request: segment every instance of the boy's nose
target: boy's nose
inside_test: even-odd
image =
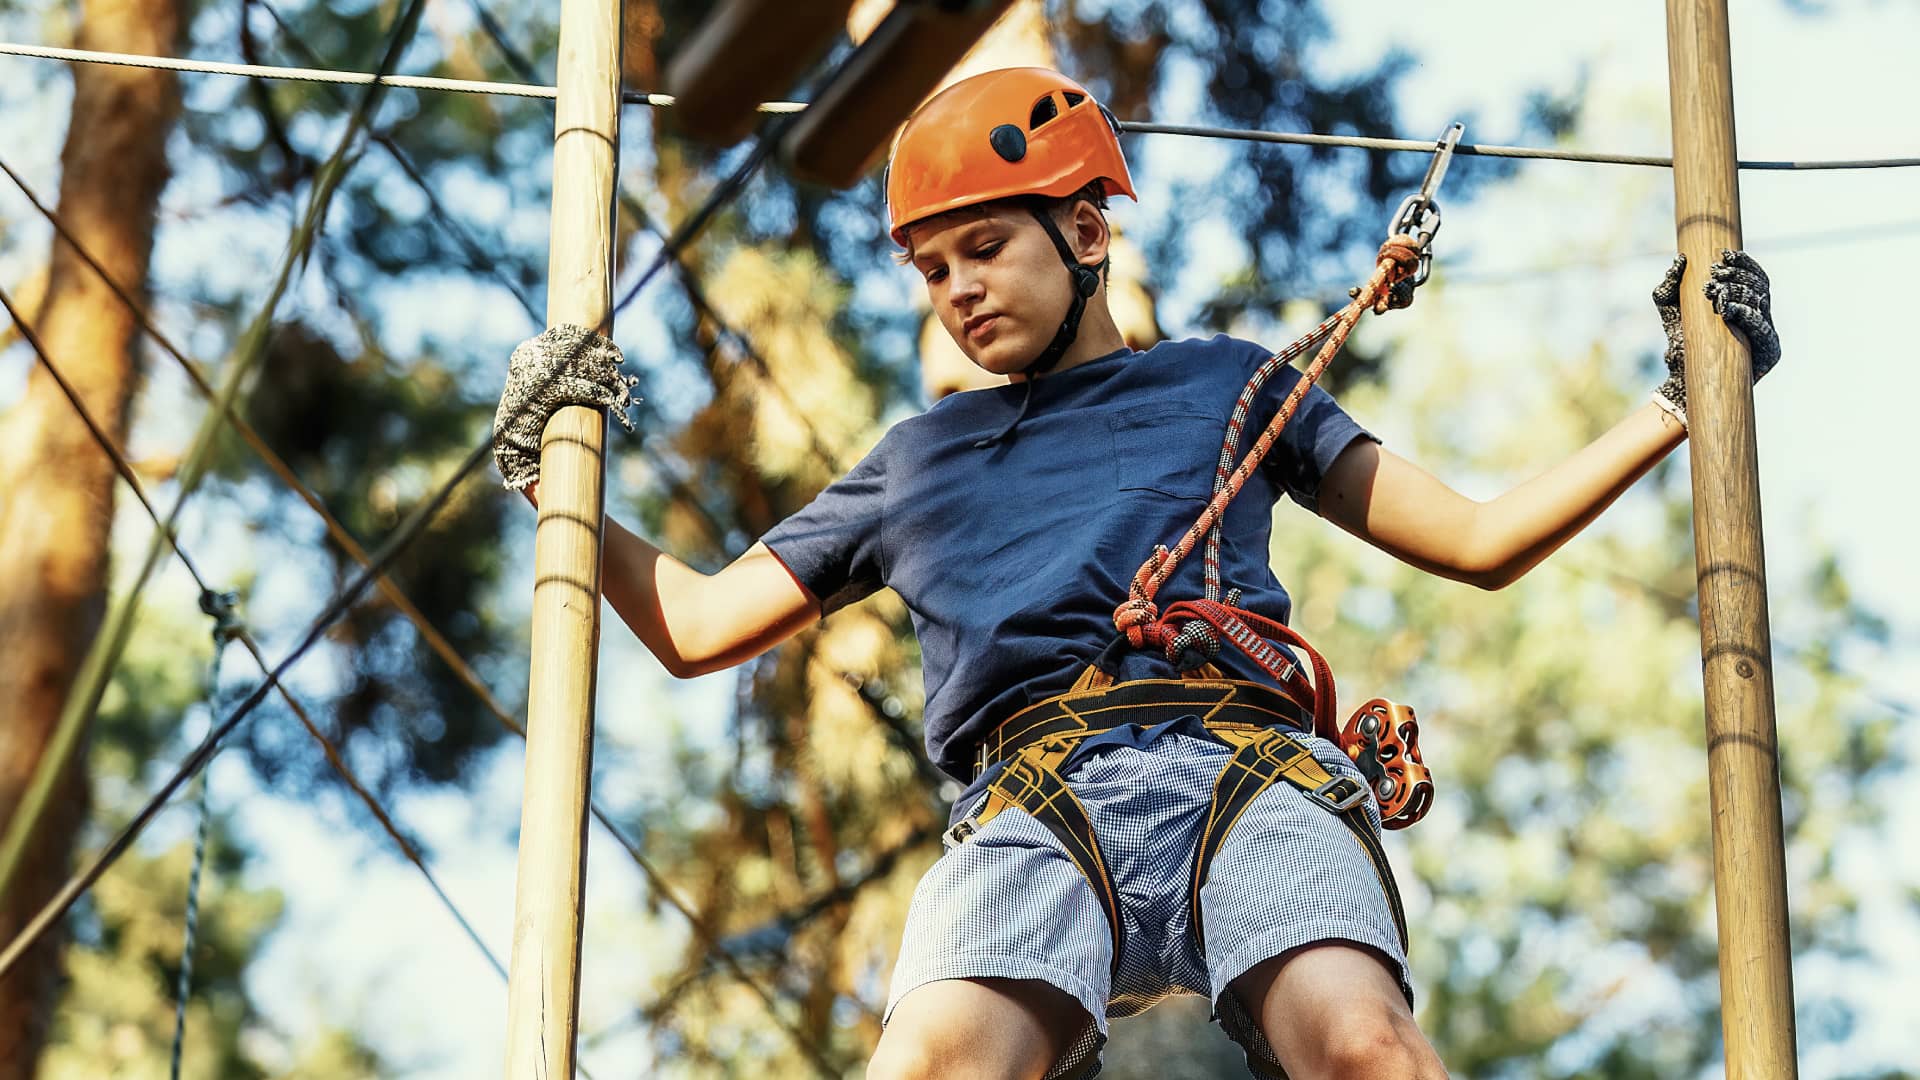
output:
[[[950,284],[949,299],[956,307],[967,307],[979,301],[984,296],[984,285],[978,278],[968,275],[955,274]]]

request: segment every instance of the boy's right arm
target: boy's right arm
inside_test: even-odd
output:
[[[758,543],[718,573],[707,575],[664,553],[608,516],[603,536],[602,591],[612,608],[674,677],[688,678],[742,663],[764,652],[821,618],[820,604],[796,580],[767,547]]]
[[[706,575],[667,555],[607,517],[603,536],[602,587],[606,600],[670,673],[683,679],[738,664],[761,654],[821,617],[820,604],[764,545],[757,544],[717,574]],[[557,326],[515,347],[495,420],[492,444],[507,487],[521,491],[537,506],[537,482],[543,432],[552,413],[566,404],[606,409],[631,431],[625,413],[634,379],[621,373],[622,355],[612,341],[583,327]]]
[[[768,548],[758,543],[718,573],[706,575],[662,552],[608,518],[603,553],[603,593],[612,607],[673,676],[686,678],[729,667],[752,659],[821,619],[820,607]]]

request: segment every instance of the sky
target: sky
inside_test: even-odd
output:
[[[1920,379],[1900,293],[1882,275],[1902,272],[1920,223],[1920,169],[1839,173],[1745,173],[1741,186],[1745,238],[1771,274],[1785,360],[1756,393],[1764,514],[1777,631],[1793,627],[1793,596],[1781,584],[1830,545],[1895,629],[1886,654],[1846,657],[1881,698],[1920,703],[1920,579],[1911,562],[1920,516],[1913,503],[1911,407]],[[497,1075],[504,986],[409,868],[380,843],[257,790],[240,761],[218,761],[211,779],[215,802],[247,805],[243,828],[260,843],[254,877],[286,890],[290,921],[255,964],[255,988],[292,1032],[323,1022],[357,1028],[412,1077]],[[1641,0],[1560,9],[1518,0],[1459,0],[1439,7],[1326,5],[1335,33],[1320,59],[1326,71],[1361,70],[1395,47],[1415,57],[1397,92],[1405,137],[1430,137],[1461,113],[1477,116],[1467,141],[1512,142],[1524,91],[1587,88],[1577,144],[1585,148],[1657,154],[1669,149],[1663,5]],[[1542,161],[1456,205],[1442,196],[1448,219],[1436,252],[1450,317],[1477,327],[1491,349],[1531,330],[1503,327],[1515,299],[1537,304],[1542,289],[1575,325],[1586,309],[1643,301],[1672,250],[1672,191],[1667,173]],[[1734,0],[1732,14],[1736,120],[1742,157],[1803,159],[1920,156],[1907,69],[1920,31],[1920,5],[1880,1],[1792,6],[1767,0]],[[507,957],[514,893],[514,852],[500,841],[519,816],[518,747],[495,756],[472,792],[406,797],[394,809],[436,852],[434,871],[502,960]],[[602,664],[603,701],[660,701],[654,711],[608,708],[600,713],[600,767],[628,796],[674,782],[635,753],[649,727],[676,718],[695,725],[725,715],[733,689],[728,675],[672,684],[610,618]],[[597,838],[590,860],[582,1033],[613,1027],[679,942],[647,940],[644,955],[593,949],[594,939],[640,943],[642,886],[624,857]],[[1893,972],[1860,998],[1870,1005],[1852,1054],[1920,1067],[1901,1009],[1920,994],[1920,977]],[[1896,882],[1920,880],[1914,854],[1884,866],[1886,890],[1868,893],[1864,917],[1893,955],[1920,956],[1912,920],[1892,917]],[[1167,137],[1128,144],[1158,182],[1208,168],[1205,146]],[[582,1060],[599,1077],[644,1072],[646,1041],[631,1032],[589,1046]],[[8,129],[28,140],[42,190],[49,190],[61,118]],[[1920,808],[1890,805],[1894,835],[1920,835]],[[1802,1076],[1838,1075],[1849,1063],[1833,1056],[1805,1061]],[[0,78],[39,61],[0,59]],[[1659,328],[1648,310],[1643,348],[1656,343]],[[1908,754],[1920,760],[1920,732],[1908,731]],[[0,364],[0,386],[19,378]]]

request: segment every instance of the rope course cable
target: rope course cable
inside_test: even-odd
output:
[[[449,666],[455,675],[506,728],[525,738],[526,728],[491,692],[470,665],[389,576],[378,574],[375,586],[412,623],[428,647]],[[0,167],[61,236],[131,311],[142,329],[181,366],[186,375],[203,394],[213,398],[214,392],[197,365],[154,325],[149,315],[104,269],[10,166],[0,159]],[[331,514],[319,498],[264,441],[253,427],[229,403],[224,413],[227,420],[268,467],[317,514],[332,540],[363,568],[371,564],[368,554]],[[601,807],[591,806],[593,815],[641,869],[650,891],[689,920],[702,942],[722,949],[704,921],[673,892],[663,876],[650,864],[639,847]],[[724,529],[691,491],[656,458],[677,495],[698,508],[717,540],[724,546]],[[489,262],[483,267],[520,300],[536,324],[540,318],[517,286]],[[723,957],[721,966],[729,966],[773,1010],[775,997],[743,970],[731,965],[732,957]],[[410,844],[390,826],[386,812],[376,805],[369,806],[412,861],[419,861]],[[340,765],[338,755],[296,703],[288,700],[305,725],[328,748],[330,759]],[[449,217],[437,218],[461,243],[476,243]],[[453,905],[431,876],[428,882],[446,905]],[[350,775],[347,780],[366,800],[372,797]],[[488,953],[490,965],[505,974],[498,958]],[[400,153],[383,136],[374,137],[396,153]],[[467,933],[478,943],[480,939],[468,924]],[[435,202],[434,209],[445,215],[444,207]],[[465,917],[455,910],[454,915],[466,925]],[[784,1024],[784,1018],[775,1013],[775,1022]],[[791,1032],[797,1039],[804,1036],[795,1029]],[[265,671],[263,657],[254,652]],[[415,172],[408,175],[424,184]],[[642,444],[643,453],[652,453]]]
[[[1368,149],[1395,152],[1433,152],[1432,140],[1278,132],[1193,125],[1181,125],[1144,121],[1120,121],[1121,131],[1134,134],[1157,134],[1239,141]],[[1548,160],[1598,164],[1672,168],[1672,156],[1626,154],[1488,144],[1459,143],[1453,153],[1463,156]],[[1777,171],[1809,171],[1920,167],[1920,156],[1878,159],[1798,160],[1740,160],[1737,167],[1744,170]]]
[[[376,83],[360,96],[332,154],[315,175],[305,213],[294,229],[266,298],[234,348],[217,398],[220,407],[203,418],[177,474],[177,497],[165,521],[169,530],[177,521],[203,475],[222,424],[222,414],[231,408],[265,351],[274,312],[317,235],[326,209],[349,165],[348,157],[384,88]],[[60,718],[17,810],[0,839],[0,893],[5,893],[17,868],[28,837],[51,795],[54,779],[77,749],[81,735],[130,636],[133,619],[146,586],[168,547],[166,530],[154,534],[131,586],[103,621],[64,704]],[[424,0],[411,0],[396,16],[378,68],[382,73],[393,68],[418,26]]]
[[[112,66],[127,66],[192,73],[358,86],[375,86],[545,100],[555,100],[557,88],[546,85],[371,73],[328,69],[202,61],[145,55],[0,42],[0,55]],[[672,95],[626,91],[621,95],[626,104],[670,108],[675,101]],[[805,102],[774,102],[761,104],[758,111],[769,114],[791,114],[804,110]]]
[[[384,85],[408,88],[552,100],[557,93],[554,87],[537,84],[387,75],[317,69],[197,61],[132,54],[0,43],[0,55],[79,62],[161,68],[174,71],[360,85]],[[1284,132],[1140,121],[1120,121],[1122,132],[1287,144],[1431,153],[1431,140]],[[1459,155],[1672,168],[1671,156],[1611,153],[1548,148],[1461,143],[1456,150]],[[1801,160],[1740,160],[1739,169],[1771,171],[1817,171],[1920,167],[1920,156],[1871,159]],[[672,95],[627,91],[622,99],[629,104],[668,109],[675,103]],[[790,116],[804,111],[806,102],[761,102],[757,109],[764,114]]]
[[[505,968],[427,868],[417,848],[400,831],[388,813],[345,764],[337,749],[284,688],[282,696],[326,753],[329,761],[362,800],[406,856],[426,877],[428,884],[499,974],[506,976]],[[419,608],[383,571],[374,580],[388,600],[415,626],[429,646],[504,726],[524,738],[526,728],[497,698]],[[721,964],[756,991],[780,1025],[788,1026],[775,1008],[774,996],[734,962],[702,919],[676,893],[635,843],[602,807],[591,807],[596,819],[639,866],[651,891],[686,918],[704,944],[721,953]],[[178,362],[197,388],[210,397],[215,393],[195,363],[155,326],[145,310],[114,280],[10,166],[0,160],[0,166],[60,234],[130,310],[145,333]],[[333,541],[365,569],[373,560],[305,484],[229,403],[224,416],[267,466],[319,516]],[[119,466],[138,498],[158,520],[142,484],[102,430],[94,426],[94,436]],[[241,639],[264,671],[268,669],[256,643],[244,635]],[[189,554],[176,544],[175,549],[199,583],[201,579]],[[25,336],[32,330],[8,305]],[[84,420],[93,427],[91,417],[75,400]],[[49,362],[49,371],[65,385],[57,369]],[[831,1068],[820,1053],[822,1072]],[[797,1038],[805,1038],[796,1028],[789,1031]]]
[[[170,1060],[170,1077],[179,1080],[198,931],[199,892],[207,845],[210,818],[206,775],[204,771],[195,781],[194,804],[196,825],[185,904],[183,941],[180,966],[177,977],[175,1022]],[[218,715],[221,664],[226,646],[242,629],[236,615],[237,594],[202,591],[199,606],[215,622],[212,630],[213,652],[208,671],[205,696],[210,718]]]
[[[230,594],[213,591],[206,583],[192,557],[173,530],[165,525],[124,452],[103,430],[45,350],[32,326],[23,320],[6,292],[0,289],[0,304],[14,320],[27,342],[70,401],[97,442],[158,527],[164,529],[172,549],[199,586],[201,609],[215,618],[216,660],[225,641],[237,641],[250,653],[263,673],[270,672],[256,639],[232,613]],[[330,764],[369,809],[407,857],[417,867],[463,929],[504,977],[506,971],[427,867],[417,847],[399,830],[391,815],[349,767],[337,747],[286,688],[274,676],[272,683],[309,733],[320,744]],[[219,668],[215,665],[209,684],[217,688]]]

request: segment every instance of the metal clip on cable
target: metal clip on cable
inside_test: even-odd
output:
[[[1435,196],[1464,132],[1464,124],[1455,121],[1436,142],[1433,156],[1420,188],[1416,193],[1407,197],[1396,212],[1389,233],[1410,236],[1418,242],[1421,257],[1417,273],[1408,281],[1415,288],[1429,280],[1431,264],[1431,244],[1441,225],[1441,212]]]

